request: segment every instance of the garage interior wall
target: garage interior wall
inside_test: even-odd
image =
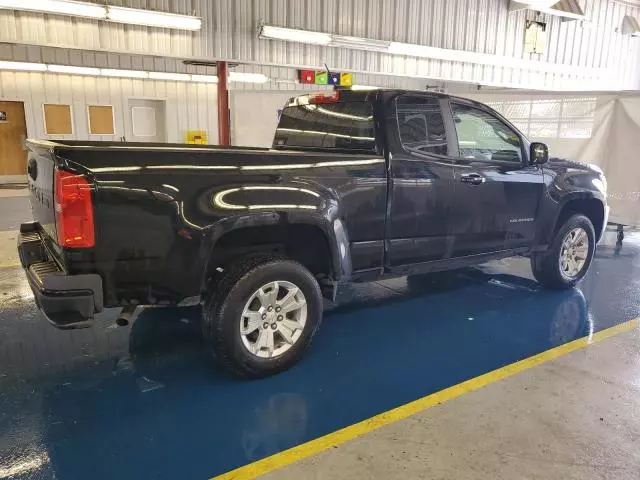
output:
[[[43,73],[13,72],[1,71],[0,76],[0,99],[24,102],[28,136],[33,138],[54,139],[108,141],[121,140],[125,135],[125,124],[129,99],[150,99],[166,101],[166,116],[167,138],[169,142],[184,142],[184,133],[188,130],[208,130],[210,138],[217,138],[216,85],[168,81],[160,81],[94,77]],[[43,109],[44,103],[71,104],[73,129],[73,135],[47,135],[45,131]],[[115,135],[89,135],[87,105],[112,105],[114,112]]]
[[[24,101],[28,136],[37,138],[90,140],[120,140],[125,134],[125,119],[129,98],[164,100],[166,104],[167,142],[183,142],[186,130],[207,130],[209,143],[217,143],[217,93],[215,84],[169,81],[130,79],[39,73],[0,71],[0,100]],[[232,139],[234,145],[258,146],[270,146],[275,128],[273,108],[258,108],[254,104],[269,100],[282,106],[287,99],[298,94],[330,88],[326,86],[300,85],[297,80],[297,70],[290,68],[249,65],[242,65],[232,68],[233,72],[263,73],[270,81],[261,84],[232,82],[230,86],[232,127],[236,132]],[[0,60],[118,69],[215,75],[215,68],[187,65],[177,59],[138,55],[98,52],[0,43]],[[46,135],[42,110],[43,103],[59,103],[72,105],[73,135],[67,136]],[[105,136],[89,135],[86,107],[94,104],[114,106],[115,134]],[[424,89],[426,85],[436,83],[420,79],[385,75],[355,74],[357,84],[413,89]],[[253,127],[260,133],[256,136],[248,134]],[[241,96],[257,91],[259,95]]]
[[[614,0],[579,0],[588,21],[565,21],[559,17],[527,10],[508,12],[508,0],[146,0],[121,0],[118,5],[196,15],[203,19],[202,31],[190,32],[133,26],[60,16],[0,10],[0,41],[5,42],[187,58],[231,60],[277,66],[305,66],[321,68],[325,63],[335,70],[414,76],[527,88],[602,89],[625,88],[640,88],[640,41],[619,31],[624,15],[630,15],[640,20],[640,8]],[[511,67],[494,67],[469,63],[398,56],[382,53],[295,44],[290,42],[259,40],[256,27],[261,23],[369,38],[472,51],[522,59],[571,66],[570,73],[534,72]],[[542,55],[525,53],[522,45],[526,20],[546,21],[548,34],[547,49]],[[603,69],[606,77],[591,79],[585,72],[592,68]]]

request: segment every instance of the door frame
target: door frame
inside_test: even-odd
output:
[[[29,124],[27,114],[28,109],[27,108],[28,104],[30,108],[31,102],[23,98],[15,97],[10,97],[0,96],[0,102],[5,102],[22,103],[25,122],[26,139],[30,138],[29,137]],[[21,183],[26,183],[27,179],[27,174],[23,175],[0,175],[0,184]]]

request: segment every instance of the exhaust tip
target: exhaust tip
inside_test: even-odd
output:
[[[118,317],[116,321],[116,324],[121,327],[125,327],[129,325],[130,323],[131,322],[127,319],[122,317]]]
[[[123,307],[116,321],[116,324],[121,327],[126,327],[131,323],[134,314],[137,307],[136,305],[130,305]]]

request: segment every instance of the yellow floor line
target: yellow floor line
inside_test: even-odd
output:
[[[14,268],[21,267],[21,265],[19,261],[8,261],[6,262],[0,262],[0,268]]]
[[[252,479],[300,460],[314,455],[332,447],[356,438],[384,426],[398,421],[442,403],[458,397],[510,376],[567,354],[618,334],[638,328],[640,324],[640,317],[596,333],[592,336],[581,338],[474,378],[362,421],[313,440],[212,478],[211,480]]]

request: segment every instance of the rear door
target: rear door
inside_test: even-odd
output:
[[[538,208],[543,190],[543,176],[540,166],[530,166],[527,153],[528,143],[523,136],[490,109],[474,103],[456,99],[450,102],[457,136],[459,156],[455,172],[456,198],[450,221],[455,243],[454,256],[462,256],[527,246],[533,242]]]
[[[445,97],[431,94],[412,93],[393,96],[385,99],[385,109],[387,116],[386,126],[390,153],[390,168],[389,179],[390,187],[389,210],[386,235],[389,266],[395,267],[407,264],[446,259],[452,255],[452,238],[450,234],[450,221],[455,195],[454,180],[457,145],[455,139],[446,133],[454,127],[446,125],[452,121],[448,112],[449,106]]]

